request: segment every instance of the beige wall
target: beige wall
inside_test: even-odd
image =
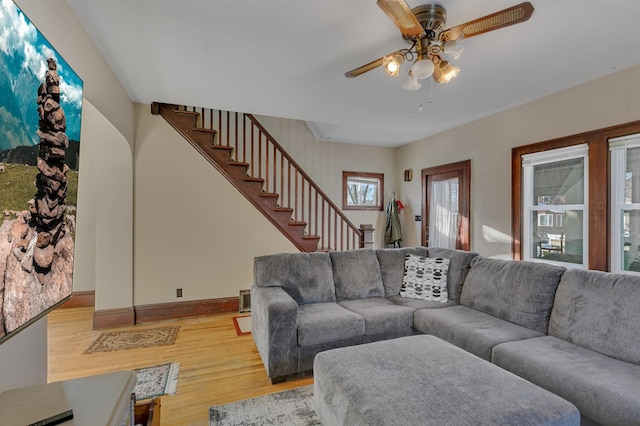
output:
[[[83,108],[83,121],[87,122],[87,134],[83,133],[81,145],[87,143],[88,156],[90,163],[85,169],[81,159],[79,181],[87,177],[92,185],[91,196],[94,206],[94,232],[95,268],[94,273],[96,310],[132,307],[133,297],[133,161],[130,148],[126,141],[113,125],[87,101]],[[78,207],[78,215],[82,213]],[[76,251],[80,253],[81,246]]]
[[[267,130],[326,193],[338,207],[342,207],[342,171],[384,173],[385,185],[385,195],[384,206],[392,198],[393,190],[398,195],[400,189],[398,185],[402,178],[402,171],[394,170],[394,149],[361,145],[317,141],[303,121],[261,116],[256,117]],[[361,224],[373,224],[375,229],[374,240],[376,247],[382,247],[384,243],[384,235],[385,215],[384,211],[344,211],[346,215],[357,228]]]
[[[415,177],[420,177],[420,169],[463,160],[471,159],[471,246],[473,250],[487,256],[511,258],[511,148],[518,146],[561,137],[619,124],[640,120],[640,66],[634,66],[611,75],[542,99],[399,148],[396,153],[396,171],[413,168]],[[402,183],[402,198],[409,200],[408,212],[420,214],[422,199],[421,180],[415,179],[409,183]],[[404,229],[411,230],[407,235],[407,245],[420,244],[420,224],[406,221]]]
[[[88,100],[84,99],[78,189],[76,248],[74,267],[74,291],[88,291],[95,290],[96,300],[96,310],[131,307],[133,290],[133,179],[132,158],[129,145],[122,135]]]
[[[135,225],[134,229],[135,247],[135,305],[228,297],[237,296],[240,289],[248,289],[252,281],[254,257],[279,252],[294,252],[299,251],[181,136],[160,117],[151,115],[149,106],[137,104],[135,108],[137,128],[135,158]],[[176,288],[183,288],[183,299],[176,299]]]

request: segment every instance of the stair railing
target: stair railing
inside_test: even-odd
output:
[[[248,163],[248,175],[253,178],[262,179],[264,192],[279,194],[278,203],[280,207],[292,209],[292,221],[307,223],[307,235],[315,235],[320,237],[318,244],[318,250],[349,250],[361,247],[362,233],[344,214],[259,122],[253,115],[205,108],[179,106],[181,110],[196,112],[201,115],[197,125],[202,129],[217,131],[217,144],[234,148],[233,159],[237,162]]]

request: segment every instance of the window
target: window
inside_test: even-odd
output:
[[[640,134],[628,136],[609,140],[611,164],[611,271],[616,272],[629,272],[640,273]]]
[[[540,213],[539,215],[538,213],[538,226],[543,227],[552,227],[553,225],[553,214],[544,213]]]
[[[525,170],[523,166],[525,158],[530,155],[549,153],[582,145],[587,145],[588,156],[584,156],[585,166],[585,195],[582,213],[584,242],[583,251],[585,257],[582,264],[594,270],[634,273],[640,266],[636,261],[640,254],[640,220],[640,157],[640,125],[637,121],[574,135],[512,148],[512,255],[514,259],[525,259],[525,250],[529,254],[533,253],[531,243],[533,223],[538,224],[528,214],[533,214],[531,208],[525,216],[525,202],[530,203],[532,193],[525,197]],[[568,228],[575,234],[576,217],[578,213],[566,207],[573,201],[565,197],[563,210],[555,205],[552,193],[539,193],[543,197],[538,203],[538,214],[552,213],[556,214],[554,228],[539,228],[541,244],[550,245],[551,251],[545,250],[548,259],[553,251],[565,253],[572,250],[575,242],[569,233]],[[563,263],[565,267],[572,263]],[[549,196],[548,203],[544,196]],[[558,214],[563,218],[558,221]]]
[[[343,210],[383,210],[383,202],[384,174],[374,173],[351,172],[343,171]]]
[[[543,260],[587,267],[588,211],[587,207],[588,189],[588,144],[572,146],[529,154],[522,156],[523,194],[523,257],[527,260]],[[562,220],[554,222],[555,215],[561,216]]]

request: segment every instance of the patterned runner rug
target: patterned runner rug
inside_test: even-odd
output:
[[[318,419],[313,406],[313,384],[301,387],[232,403],[209,407],[209,426],[254,425],[268,425],[309,426],[321,424]]]
[[[85,354],[99,352],[103,352],[114,351],[124,349],[130,349],[155,346],[169,345],[173,344],[176,338],[179,329],[178,325],[173,327],[164,327],[148,329],[122,331],[101,333],[89,348],[85,352]]]
[[[163,395],[172,395],[176,393],[180,363],[168,363],[166,364],[158,365],[151,367],[136,369],[134,370],[137,378],[134,390],[137,401]]]

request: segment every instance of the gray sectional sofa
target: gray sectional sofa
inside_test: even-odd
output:
[[[585,424],[640,425],[640,277],[563,268],[549,264],[491,259],[468,252],[435,248],[416,247],[398,249],[358,250],[342,252],[279,254],[255,258],[252,290],[252,334],[268,375],[274,383],[295,373],[311,370],[316,353],[330,349],[422,333],[434,335],[562,397],[577,406]],[[400,292],[405,271],[405,256],[410,253],[433,258],[438,257],[450,259],[447,277],[448,302],[444,303],[401,297]]]

